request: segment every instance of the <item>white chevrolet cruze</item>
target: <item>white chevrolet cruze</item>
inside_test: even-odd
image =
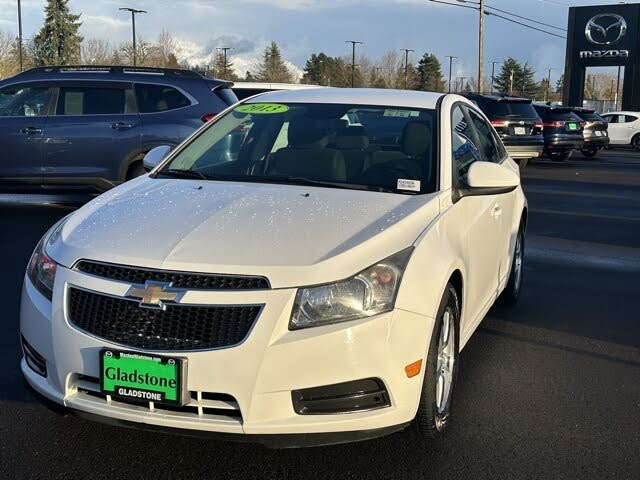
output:
[[[199,432],[275,445],[314,445],[364,439],[400,430],[413,423],[424,439],[441,435],[450,420],[459,354],[497,298],[515,303],[521,290],[527,207],[516,164],[508,155],[490,123],[474,104],[460,96],[421,92],[357,89],[315,89],[262,94],[228,109],[169,154],[168,147],[157,147],[144,160],[151,172],[103,194],[53,226],[36,247],[25,277],[21,311],[22,371],[34,391],[78,414],[107,422]]]

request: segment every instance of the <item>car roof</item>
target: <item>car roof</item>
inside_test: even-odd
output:
[[[612,112],[607,112],[601,115],[619,114],[623,114],[636,115],[636,116],[640,115],[640,112],[632,111],[610,111]]]
[[[26,81],[61,81],[72,80],[76,81],[91,80],[136,81],[154,83],[164,83],[179,82],[187,80],[205,80],[213,86],[232,83],[221,80],[205,77],[194,71],[183,69],[174,69],[147,67],[84,65],[77,66],[60,66],[36,67],[3,80],[0,84],[9,84]]]
[[[478,98],[482,98],[495,101],[502,102],[514,101],[515,102],[524,102],[531,103],[531,99],[527,98],[505,95],[494,93],[495,94],[487,93],[468,93],[462,95],[470,99]]]
[[[355,88],[328,88],[299,89],[295,90],[283,90],[264,93],[250,98],[247,103],[262,103],[266,102],[281,103],[310,103],[372,105],[416,108],[435,109],[438,101],[444,94],[440,93],[406,90]]]
[[[327,88],[317,85],[306,84],[286,83],[280,83],[258,82],[234,82],[233,89],[258,89],[281,90],[293,90],[297,89],[320,88]]]

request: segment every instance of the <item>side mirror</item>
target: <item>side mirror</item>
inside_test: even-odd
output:
[[[143,167],[147,172],[152,170],[162,162],[167,156],[171,151],[172,147],[167,145],[163,145],[154,148],[145,155],[143,159]]]
[[[467,174],[467,187],[460,190],[460,196],[492,195],[508,193],[516,189],[520,184],[520,178],[518,174],[504,165],[482,161],[475,161],[470,167]]]

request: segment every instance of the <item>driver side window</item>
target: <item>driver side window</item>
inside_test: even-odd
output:
[[[0,116],[25,117],[29,117],[42,116],[46,115],[48,96],[48,88],[44,87],[28,87],[12,86],[0,90]]]

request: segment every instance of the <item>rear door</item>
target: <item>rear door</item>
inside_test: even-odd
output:
[[[35,83],[25,83],[4,87],[0,91],[0,183],[14,183],[41,185],[42,181],[42,144],[43,132],[46,122],[51,91],[50,86],[36,81]]]
[[[112,182],[120,180],[125,173],[121,170],[131,156],[138,154],[141,149],[142,126],[136,109],[132,84],[127,82],[64,82],[58,86],[54,115],[50,116],[44,132],[43,160],[45,185],[60,184],[75,184],[91,186],[101,189],[110,187]]]
[[[611,144],[622,144],[629,143],[625,139],[625,130],[624,119],[625,115],[613,114],[603,116],[608,123],[608,133],[610,140]]]

